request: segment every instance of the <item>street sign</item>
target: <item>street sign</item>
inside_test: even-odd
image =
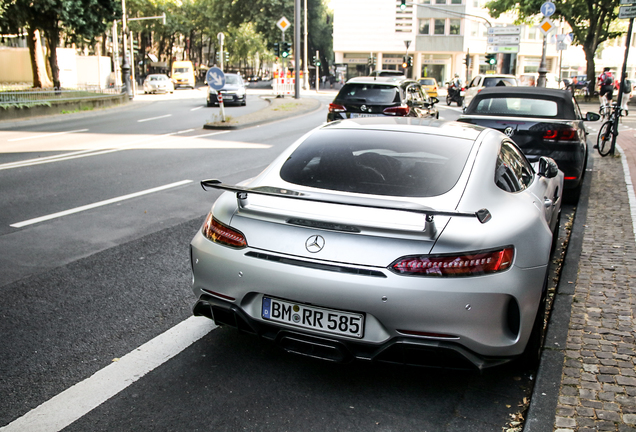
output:
[[[620,9],[618,18],[621,19],[628,19],[635,18],[636,16],[636,6],[621,6]]]
[[[206,81],[210,87],[217,91],[221,90],[225,85],[225,74],[220,68],[216,67],[211,67],[208,71],[206,75]]]
[[[555,4],[549,1],[544,3],[543,3],[540,9],[541,13],[546,17],[550,17],[551,16],[555,13],[556,9]]]
[[[560,51],[567,50],[568,46],[568,44],[564,42],[557,42],[556,47],[557,50]]]
[[[503,27],[488,27],[487,32],[488,35],[519,35],[521,32],[521,27],[519,26],[507,26]]]
[[[487,45],[512,45],[520,43],[520,36],[512,35],[503,35],[501,36],[498,35],[494,36],[488,36],[487,41]]]
[[[554,25],[550,19],[546,17],[542,22],[539,27],[541,31],[544,35],[547,35],[550,31],[554,29]]]
[[[636,1],[634,0],[620,0],[620,4],[623,5],[630,5],[636,3]]]
[[[291,24],[287,18],[283,16],[276,24],[280,30],[284,32],[288,29]]]
[[[508,45],[506,46],[500,45],[493,46],[488,44],[486,52],[489,53],[518,53],[519,51],[519,46],[518,44],[516,45]]]

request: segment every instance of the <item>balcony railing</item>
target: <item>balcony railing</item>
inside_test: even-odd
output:
[[[71,89],[57,89],[52,88],[42,89],[16,90],[0,90],[0,107],[18,105],[25,105],[25,106],[68,101],[75,101],[85,99],[93,99],[103,97],[104,98],[123,93],[123,89],[121,86],[102,88],[98,86],[86,86],[86,87]]]

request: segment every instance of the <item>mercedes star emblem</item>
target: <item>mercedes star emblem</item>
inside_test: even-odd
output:
[[[509,137],[513,136],[515,131],[514,130],[512,127],[507,127],[504,131],[505,135],[507,135]]]
[[[319,235],[313,235],[307,239],[305,245],[307,250],[311,253],[315,253],[319,252],[323,249],[325,245],[325,241],[323,237]]]

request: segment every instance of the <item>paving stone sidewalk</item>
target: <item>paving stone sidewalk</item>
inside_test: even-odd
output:
[[[614,157],[601,158],[594,149],[592,170],[586,174],[592,177],[578,276],[575,287],[562,376],[554,427],[556,432],[621,431],[636,431],[636,319],[636,245],[628,192],[634,186],[626,184],[622,158],[632,163],[628,170],[636,177],[636,133],[632,130],[619,133],[618,143],[625,152]]]

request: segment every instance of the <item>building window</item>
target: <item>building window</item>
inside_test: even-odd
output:
[[[431,4],[431,0],[419,0],[419,3],[422,4]]]
[[[446,4],[446,0],[435,0],[435,4],[441,4],[445,5]]]
[[[460,35],[460,31],[461,21],[458,19],[450,19],[449,22],[450,23],[449,30],[449,34],[452,35]]]
[[[419,21],[419,34],[424,35],[429,35],[430,33],[430,19],[422,19],[420,20]]]
[[[537,40],[538,38],[538,31],[539,33],[538,27],[529,27],[528,30],[528,39],[531,40]]]
[[[434,34],[437,35],[444,35],[445,33],[445,19],[435,19],[434,22]]]
[[[462,4],[462,0],[451,0],[451,4],[456,5],[460,5]]]

